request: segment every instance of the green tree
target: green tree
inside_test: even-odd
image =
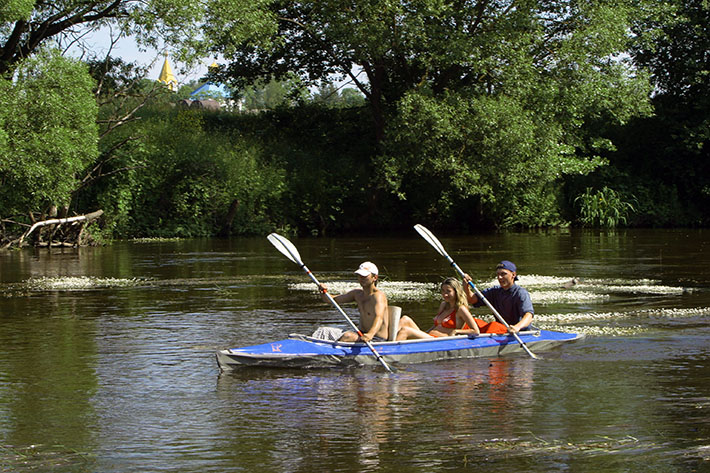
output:
[[[654,117],[636,121],[618,132],[625,138],[623,148],[611,158],[624,177],[623,185],[637,187],[631,190],[638,195],[646,195],[644,223],[658,225],[682,224],[687,225],[706,225],[710,220],[710,103],[710,60],[707,55],[710,48],[710,3],[706,0],[674,0],[662,3],[665,8],[657,15],[638,22],[634,30],[638,39],[632,52],[635,63],[649,71],[656,91],[653,101],[656,113]]]
[[[368,100],[379,147],[364,163],[369,186],[390,191],[409,201],[422,218],[445,219],[477,212],[480,219],[506,225],[547,225],[561,223],[559,190],[566,176],[582,175],[602,166],[616,145],[609,135],[610,126],[627,122],[636,115],[649,113],[647,77],[635,70],[622,54],[630,42],[629,28],[656,11],[653,2],[486,2],[360,2],[324,1],[320,2],[272,2],[265,22],[275,20],[280,29],[274,36],[247,35],[247,41],[235,41],[234,31],[244,37],[245,24],[230,16],[227,4],[215,13],[206,27],[206,35],[217,51],[239,60],[222,69],[218,74],[241,84],[259,77],[284,77],[296,69],[305,84],[321,84],[335,73],[350,77]],[[366,192],[372,209],[378,205],[377,192]],[[365,81],[351,71],[362,70]]]
[[[340,93],[341,100],[344,106],[349,107],[360,107],[366,105],[366,101],[364,95],[357,90],[350,87],[346,87],[341,90]]]
[[[240,42],[224,32],[225,20],[206,25],[205,33],[217,51],[231,63],[220,71],[224,77],[238,83],[265,77],[280,78],[295,71],[308,86],[330,79],[333,74],[348,78],[365,95],[373,110],[376,122],[376,136],[383,137],[385,107],[394,104],[408,91],[427,86],[435,93],[472,86],[480,93],[489,93],[502,81],[525,80],[529,68],[566,67],[573,71],[577,66],[590,74],[596,66],[609,67],[610,56],[624,50],[629,17],[637,13],[632,7],[636,2],[626,1],[611,5],[607,2],[531,1],[516,2],[505,0],[482,2],[440,1],[395,2],[380,0],[353,2],[341,0],[321,0],[303,2],[273,1],[269,6],[272,16],[278,23],[278,29],[271,38],[251,36]],[[353,71],[363,70],[364,78]]]
[[[11,21],[26,20],[30,15],[34,6],[35,0],[4,0],[0,6],[0,18],[3,21]]]
[[[615,147],[606,154],[611,165],[583,179],[568,180],[570,200],[585,196],[587,187],[616,189],[621,196],[636,195],[633,216],[629,215],[629,223],[637,225],[662,226],[681,225],[707,225],[710,219],[710,101],[708,91],[710,84],[707,52],[710,47],[710,5],[705,0],[673,1],[657,3],[653,14],[636,18],[632,25],[634,39],[630,53],[636,66],[649,74],[654,88],[652,101],[654,115],[635,119],[625,125],[611,128],[611,134]]]
[[[142,2],[131,0],[56,0],[48,1],[8,0],[0,4],[0,93],[2,103],[0,114],[0,177],[3,197],[0,207],[0,215],[20,212],[32,215],[51,203],[66,205],[72,200],[80,205],[92,205],[99,201],[124,216],[131,196],[138,184],[132,171],[153,164],[142,160],[145,134],[131,126],[125,133],[118,130],[138,119],[136,113],[149,102],[166,104],[171,100],[155,82],[142,79],[146,72],[111,56],[99,59],[84,38],[97,31],[110,32],[113,44],[131,34],[141,46],[161,47],[170,45],[178,59],[187,62],[203,56],[205,43],[199,38],[198,29],[209,13],[225,7],[249,25],[244,29],[251,34],[264,24],[258,13],[258,3],[240,0],[197,2],[189,0],[149,0]],[[70,46],[77,47],[88,60],[91,75],[74,61],[63,61],[56,52],[45,53],[46,44],[65,50]],[[95,89],[91,95],[92,75],[95,79]],[[81,214],[87,209],[75,208]]]
[[[450,218],[454,211],[461,211],[464,199],[497,221],[512,225],[550,224],[559,222],[553,190],[565,174],[587,173],[604,163],[601,152],[614,148],[606,133],[609,124],[624,123],[639,114],[650,113],[648,77],[634,69],[622,55],[629,47],[631,24],[653,9],[654,2],[627,0],[612,3],[601,0],[582,2],[566,0],[503,0],[480,2],[420,0],[415,2],[322,0],[303,2],[275,1],[269,6],[279,28],[268,42],[256,37],[239,43],[220,41],[213,25],[207,25],[206,34],[230,62],[220,73],[224,79],[238,83],[260,77],[279,77],[295,71],[307,85],[338,78],[348,78],[368,100],[378,152],[368,164],[373,186],[371,209],[377,208],[378,189],[392,191],[402,198],[427,199],[417,206],[429,215]]]
[[[169,110],[148,108],[142,112],[141,132],[146,135],[141,147],[132,149],[129,153],[150,165],[130,175],[134,184],[123,203],[124,208],[115,208],[112,223],[119,234],[130,236],[211,236],[220,233],[262,233],[273,228],[268,212],[272,203],[279,200],[284,190],[284,175],[278,167],[266,165],[262,160],[259,148],[236,135],[208,129],[206,124],[212,115],[198,110]],[[97,189],[96,200],[110,203],[119,201],[112,193],[128,182],[124,179],[110,187],[113,191]],[[219,112],[212,117],[219,122]]]
[[[334,83],[324,83],[315,91],[311,94],[311,100],[313,103],[328,107],[336,108],[345,107],[357,107],[366,105],[365,97],[358,90],[351,88],[338,88]]]
[[[259,81],[245,88],[241,94],[245,109],[250,110],[272,110],[280,106],[284,106],[289,105],[294,91],[298,89],[297,83],[291,80],[285,80],[281,81],[271,80],[267,82]]]
[[[39,54],[20,63],[17,68],[14,81],[0,79],[0,215],[15,215],[42,211],[50,205],[68,205],[73,191],[77,188],[80,172],[98,156],[96,119],[97,105],[93,93],[94,83],[85,65],[73,60],[62,57],[56,50],[43,50]]]
[[[323,84],[315,91],[312,94],[311,100],[315,103],[320,104],[326,106],[337,106],[340,100],[340,97],[338,89],[334,84],[330,83]]]
[[[209,5],[187,0],[149,0],[141,3],[131,0],[39,0],[34,2],[26,0],[10,0],[0,8],[0,74],[5,74],[24,58],[29,57],[50,40],[63,48],[73,45],[91,53],[91,48],[85,39],[87,32],[103,29],[114,32],[115,39],[131,35],[142,45],[158,48],[162,44],[175,46],[176,53],[182,60],[194,60],[201,56],[200,42],[194,40],[198,35],[199,24],[204,18]],[[245,13],[254,10],[250,7],[242,9]],[[232,2],[236,5],[247,2]]]

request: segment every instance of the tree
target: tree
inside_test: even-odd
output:
[[[707,101],[709,81],[707,52],[710,48],[710,4],[705,0],[675,0],[664,3],[664,8],[658,10],[656,15],[639,19],[634,25],[634,32],[637,37],[632,52],[636,64],[651,71],[651,77],[659,93],[688,101],[699,99]]]
[[[364,95],[357,90],[350,87],[346,87],[341,90],[340,93],[341,100],[344,106],[349,107],[359,107],[367,104]]]
[[[160,47],[161,40],[166,44],[183,47],[175,50],[182,59],[188,60],[197,58],[202,53],[194,39],[198,34],[199,23],[203,20],[207,6],[187,0],[148,1],[126,0],[38,0],[33,2],[28,0],[10,0],[5,6],[0,8],[0,74],[5,74],[23,59],[32,55],[47,42],[51,41],[63,48],[75,45],[90,53],[90,47],[84,43],[87,33],[102,28],[110,29],[116,38],[132,35],[142,46]]]
[[[608,155],[612,165],[606,173],[597,176],[598,186],[613,186],[637,197],[635,222],[646,225],[706,225],[710,218],[710,96],[710,62],[707,57],[710,46],[710,6],[706,0],[675,0],[659,3],[653,15],[640,17],[633,22],[634,43],[630,53],[637,67],[649,73],[654,87],[653,103],[655,114],[649,117],[640,118],[614,131],[618,150]],[[590,183],[579,183],[580,188]]]
[[[311,98],[311,102],[327,107],[335,108],[348,107],[359,107],[366,104],[365,98],[358,90],[351,88],[340,88],[332,83],[323,83],[317,90],[312,93]]]
[[[120,152],[124,146],[136,151],[143,136],[132,127],[128,133],[117,133],[124,125],[135,122],[136,114],[147,102],[159,102],[164,91],[153,81],[146,87],[145,71],[110,56],[99,58],[85,39],[87,35],[100,29],[111,34],[112,45],[125,36],[133,36],[141,48],[172,46],[175,58],[187,63],[203,55],[203,43],[199,38],[198,30],[208,11],[219,8],[225,2],[232,13],[241,10],[252,34],[261,23],[251,2],[240,0],[197,2],[186,0],[8,0],[0,4],[0,92],[2,103],[0,114],[0,179],[3,183],[0,216],[20,212],[30,219],[51,203],[62,204],[97,201],[80,194],[97,182],[114,183],[103,179],[145,165],[138,152]],[[117,186],[114,192],[103,188],[98,194],[115,196],[114,208],[123,208],[131,188],[130,184]],[[77,47],[89,65],[90,74],[73,60],[61,60],[59,51],[73,47]],[[48,45],[59,49],[47,53]]]
[[[257,81],[243,89],[240,95],[243,100],[245,109],[250,110],[271,110],[281,106],[286,106],[303,94],[303,89],[297,80],[289,79],[279,81],[275,80],[271,80],[267,82]]]
[[[551,190],[565,173],[587,173],[604,163],[599,153],[614,146],[604,134],[606,123],[624,123],[637,114],[649,113],[647,77],[635,70],[621,54],[629,48],[631,22],[652,9],[653,2],[630,0],[619,1],[526,0],[456,1],[323,0],[302,2],[274,1],[269,8],[279,28],[268,41],[254,37],[242,42],[227,41],[219,29],[225,22],[206,26],[205,34],[230,63],[220,71],[221,77],[234,83],[296,72],[307,85],[348,77],[366,98],[371,111],[378,152],[370,164],[375,189],[386,189],[406,198],[423,198],[428,193],[402,187],[407,180],[433,188],[431,198],[420,206],[428,214],[450,215],[457,200],[474,198],[478,205],[495,205],[488,210],[496,220],[512,224],[550,223],[560,219],[550,207],[555,205]],[[531,205],[538,208],[527,216],[515,216]],[[516,196],[512,202],[498,197],[504,191]],[[550,218],[534,219],[548,211]]]
[[[61,206],[69,204],[69,200],[77,184],[80,172],[98,156],[96,119],[97,105],[93,93],[94,84],[84,64],[63,57],[55,50],[43,50],[34,57],[19,63],[14,81],[0,79],[0,183],[0,215],[8,216],[42,211],[53,205]]]
[[[265,77],[281,77],[295,71],[307,85],[314,85],[335,75],[348,78],[366,97],[374,112],[377,136],[383,138],[385,108],[393,105],[408,91],[428,87],[435,93],[473,85],[480,94],[495,91],[501,80],[525,79],[519,75],[531,67],[546,68],[550,66],[584,67],[588,69],[608,60],[610,56],[623,50],[631,2],[621,2],[616,6],[607,6],[605,2],[578,3],[563,0],[514,2],[510,0],[472,2],[466,1],[420,1],[414,2],[322,0],[304,2],[274,1],[269,6],[271,15],[278,23],[278,29],[271,38],[249,37],[240,43],[224,33],[225,20],[205,25],[205,33],[216,52],[223,54],[231,63],[220,71],[223,78],[239,83]],[[364,78],[357,74],[355,70],[363,70]]]

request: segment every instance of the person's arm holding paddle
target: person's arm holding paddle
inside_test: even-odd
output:
[[[468,273],[464,273],[463,278],[463,283],[464,289],[468,303],[472,305],[472,306],[478,303],[478,298],[471,288],[469,283],[473,281]]]
[[[517,269],[514,263],[504,260],[497,265],[496,276],[499,285],[487,289],[482,292],[483,296],[489,300],[509,325],[508,332],[517,333],[531,324],[534,316],[534,311],[529,293],[514,282],[518,280]],[[472,290],[469,283],[471,279],[467,273],[463,275],[467,300],[473,306],[478,307],[484,304]]]
[[[340,304],[351,302],[354,302],[356,299],[354,293],[359,290],[354,289],[346,293],[335,296],[331,295],[336,302]],[[330,302],[327,295],[328,291],[327,287],[324,283],[319,284],[319,288],[322,300],[327,303]]]
[[[387,336],[387,299],[384,293],[378,290],[376,286],[379,274],[376,265],[370,262],[363,262],[356,271],[361,289],[355,289],[333,298],[337,303],[357,302],[360,315],[359,331],[345,331],[339,341],[351,342],[362,341],[368,343],[376,337],[386,340]],[[326,286],[320,283],[321,296],[325,301],[329,297]]]
[[[526,312],[521,320],[517,323],[510,326],[511,331],[516,332],[516,333],[520,331],[525,328],[529,327],[532,321],[534,315],[530,312]]]

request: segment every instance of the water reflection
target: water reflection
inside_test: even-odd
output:
[[[398,429],[396,419],[402,417],[408,403],[416,393],[416,387],[400,376],[380,374],[369,370],[323,371],[293,374],[279,370],[261,373],[249,369],[219,376],[217,393],[237,415],[224,418],[223,432],[233,432],[236,426],[248,426],[253,431],[242,433],[248,438],[254,436],[258,438],[263,434],[263,428],[269,431],[271,439],[265,448],[262,442],[234,445],[241,453],[241,458],[250,458],[257,454],[270,456],[277,464],[290,471],[326,471],[339,470],[333,463],[339,458],[346,470],[353,470],[353,461],[366,470],[376,470],[384,453],[380,449]],[[264,419],[265,408],[271,414]]]
[[[389,375],[365,368],[357,370],[325,370],[305,373],[287,370],[262,371],[249,368],[224,374],[218,378],[217,393],[231,415],[222,417],[220,429],[225,435],[229,432],[241,439],[257,439],[232,445],[242,458],[251,458],[259,452],[289,471],[340,471],[332,462],[344,461],[342,471],[377,471],[384,465],[392,465],[391,455],[401,456],[400,447],[416,453],[418,445],[427,446],[438,445],[444,448],[479,440],[492,431],[498,436],[515,436],[517,419],[533,410],[535,361],[529,359],[495,360],[465,360],[413,366]],[[420,452],[408,458],[407,462],[427,469],[444,465],[438,456],[427,457]],[[256,440],[269,431],[268,442]]]
[[[704,231],[630,231],[607,233],[570,231],[445,237],[443,243],[460,265],[483,284],[491,279],[491,262],[506,258],[516,261],[536,301],[537,321],[547,328],[586,332],[588,342],[548,352],[538,362],[527,357],[450,361],[404,367],[390,376],[375,368],[294,371],[245,369],[220,377],[214,358],[215,349],[274,341],[290,332],[309,333],[320,324],[340,323],[337,312],[319,302],[301,271],[275,251],[265,239],[205,240],[158,243],[120,243],[111,247],[74,250],[24,251],[0,254],[0,466],[9,471],[175,472],[276,471],[455,471],[475,468],[497,472],[524,469],[535,471],[701,471],[708,466],[710,363],[710,270],[687,261],[704,261],[710,238]],[[416,235],[380,238],[299,239],[295,242],[305,261],[326,281],[352,281],[352,268],[365,258],[375,260],[385,273],[393,299],[424,324],[430,321],[436,283],[452,269]],[[580,284],[565,290],[562,283],[578,276]],[[51,281],[51,287],[32,286],[29,281]]]
[[[19,463],[11,462],[11,470],[18,471],[23,464],[32,469],[45,469],[57,464],[80,465],[91,459],[98,442],[95,429],[97,418],[93,399],[99,388],[96,373],[96,351],[95,328],[92,317],[97,308],[78,300],[64,301],[54,293],[44,297],[15,299],[1,311],[0,345],[2,349],[0,360],[0,425],[5,453],[9,459],[15,458]],[[84,317],[77,317],[77,313],[82,313]],[[22,460],[33,459],[29,463]]]

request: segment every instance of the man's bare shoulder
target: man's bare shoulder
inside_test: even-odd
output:
[[[379,302],[387,303],[387,298],[385,293],[379,290],[377,290],[373,295],[377,300]]]
[[[388,301],[386,295],[381,290],[377,290],[371,294],[363,294],[363,301],[377,305],[387,305]]]
[[[356,300],[363,303],[375,303],[386,304],[387,300],[386,295],[381,291],[377,289],[371,294],[366,291],[362,289],[354,289],[352,292]]]

